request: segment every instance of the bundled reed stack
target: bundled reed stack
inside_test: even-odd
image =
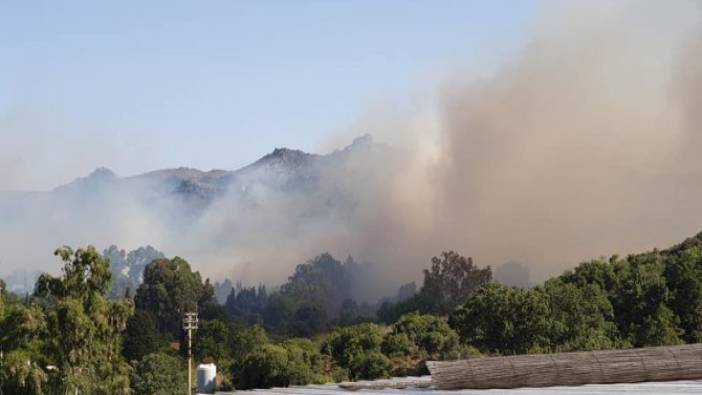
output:
[[[526,387],[570,386],[589,384],[628,383],[650,381],[702,380],[702,344],[689,344],[687,345],[616,350],[507,356],[499,357],[485,357],[455,361],[428,361],[427,365],[431,373],[433,385],[440,389],[500,389]]]

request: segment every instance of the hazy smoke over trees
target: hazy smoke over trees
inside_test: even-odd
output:
[[[101,192],[101,204],[71,199],[70,209],[55,211],[55,202],[42,202],[43,210],[22,211],[26,206],[0,199],[0,212],[5,218],[0,226],[0,261],[16,266],[40,255],[24,252],[41,248],[41,256],[49,256],[57,244],[95,243],[102,248],[114,243],[125,249],[150,244],[170,255],[182,255],[206,275],[226,275],[246,283],[281,282],[296,265],[324,251],[376,263],[393,286],[419,276],[434,255],[449,249],[474,258],[477,265],[498,265],[510,260],[528,263],[533,281],[590,257],[669,245],[702,229],[702,161],[698,152],[702,144],[700,105],[702,99],[702,10],[698,2],[625,2],[565,9],[557,3],[544,3],[525,48],[492,75],[484,78],[456,73],[443,79],[432,105],[412,115],[363,120],[352,132],[369,131],[386,146],[357,147],[353,152],[318,161],[313,170],[314,190],[261,183],[249,188],[230,189],[196,216],[176,219],[184,201],[159,201],[151,190],[140,184],[137,189]],[[377,284],[388,284],[380,275]]]
[[[376,256],[391,252],[397,255],[385,261],[400,262],[426,256],[443,248],[453,248],[476,259],[479,264],[498,264],[513,258],[529,263],[536,278],[599,254],[624,253],[669,244],[702,228],[701,188],[702,163],[699,159],[702,120],[699,112],[702,87],[701,7],[695,2],[656,3],[629,2],[601,10],[587,6],[565,9],[556,3],[547,3],[526,48],[491,77],[479,80],[458,75],[446,80],[427,121],[399,120],[400,131],[386,130],[389,139],[407,148],[405,168],[386,202],[389,210],[362,234]],[[406,244],[393,251],[391,234]],[[371,121],[370,129],[385,129]]]

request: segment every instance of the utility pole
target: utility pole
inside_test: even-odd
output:
[[[192,395],[192,331],[198,329],[198,318],[197,313],[193,312],[186,312],[183,319],[183,329],[187,331],[188,343],[188,390],[187,394]]]

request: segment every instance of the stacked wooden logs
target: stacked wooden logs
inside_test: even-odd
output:
[[[506,356],[498,357],[485,357],[455,361],[428,361],[427,365],[431,373],[433,385],[440,389],[501,389],[523,387],[570,386],[589,384],[624,383],[651,381],[697,380],[702,379],[702,344],[689,344],[685,345],[618,350]]]

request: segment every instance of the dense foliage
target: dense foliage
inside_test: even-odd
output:
[[[188,262],[181,258],[177,257],[170,259],[157,259],[147,265],[144,271],[143,282],[137,290],[134,300],[138,310],[149,312],[155,317],[161,332],[173,339],[178,339],[181,334],[181,318],[184,312],[202,310],[210,304],[214,304],[214,290],[207,280],[203,284],[200,274],[192,271]]]
[[[279,335],[308,337],[322,333],[342,322],[346,324],[362,321],[374,317],[375,308],[364,304],[359,304],[353,299],[360,280],[367,269],[364,265],[357,263],[350,257],[343,263],[335,259],[332,255],[325,253],[297,267],[286,283],[276,292],[268,293],[264,286],[245,288],[233,288],[225,304],[225,310],[229,316],[249,324],[261,323],[269,330]]]
[[[165,353],[153,353],[145,356],[135,363],[134,369],[131,376],[131,382],[134,393],[139,394],[168,395],[176,395],[184,393],[187,389],[187,385],[186,378],[183,372],[186,368],[181,358]]]
[[[127,322],[126,329],[124,334],[123,353],[125,357],[128,361],[139,361],[146,355],[158,352],[161,349],[166,346],[166,338],[159,330],[157,319],[149,311],[138,310],[131,316]]]
[[[490,267],[484,268],[478,268],[473,262],[471,258],[466,258],[453,251],[444,252],[438,257],[432,257],[430,269],[424,270],[424,280],[423,285],[419,292],[409,297],[403,297],[402,292],[407,290],[400,289],[397,303],[386,303],[381,306],[377,314],[380,320],[387,323],[392,323],[404,314],[415,311],[426,313],[443,315],[449,313],[482,286],[491,282],[492,274]]]
[[[16,394],[31,393],[64,393],[75,392],[97,394],[130,394],[130,367],[121,356],[121,334],[134,309],[130,299],[112,303],[108,301],[110,278],[109,263],[93,248],[73,250],[65,246],[55,251],[64,263],[61,277],[55,277],[45,274],[38,279],[33,300],[26,304],[13,304],[6,312],[1,324],[0,348],[4,351],[1,375],[3,392]]]
[[[158,258],[144,266],[143,278],[133,297],[109,298],[113,272],[108,261],[92,247],[75,250],[65,247],[56,251],[63,264],[62,276],[41,275],[31,296],[19,298],[8,292],[0,280],[0,393],[27,394],[91,393],[96,394],[179,394],[185,386],[185,357],[181,325],[182,312],[197,310],[201,319],[192,344],[195,362],[216,362],[220,375],[218,384],[221,389],[281,386],[426,373],[426,360],[462,358],[477,354],[509,354],[635,347],[702,341],[702,233],[670,249],[586,262],[533,288],[511,287],[492,282],[490,268],[477,268],[470,259],[450,251],[432,259],[419,291],[413,283],[401,287],[396,297],[376,306],[377,317],[372,317],[373,306],[358,303],[353,292],[359,265],[349,259],[343,264],[326,253],[299,266],[286,283],[271,293],[262,286],[250,288],[221,283],[220,289],[232,289],[224,306],[216,304],[213,287],[180,258]]]
[[[618,256],[586,262],[541,286],[530,289],[509,288],[495,284],[484,286],[451,315],[450,324],[457,329],[463,340],[485,352],[512,353],[602,349],[617,347],[640,347],[702,341],[702,233],[671,249],[632,255],[622,259]]]

